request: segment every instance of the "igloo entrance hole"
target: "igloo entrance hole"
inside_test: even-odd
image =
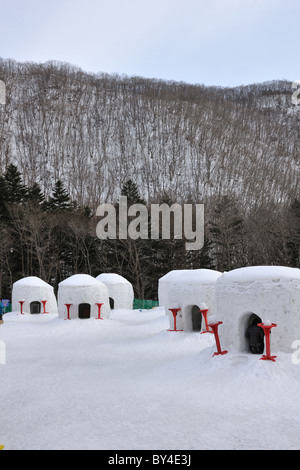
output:
[[[193,305],[191,309],[192,325],[193,332],[194,331],[201,331],[202,319],[202,314],[201,314],[199,306],[195,305]]]
[[[249,338],[246,337],[246,332],[250,326],[257,324],[262,322],[262,320],[258,315],[253,312],[246,312],[242,317],[241,319],[239,332],[240,336],[241,346],[241,350],[250,353],[252,353],[251,348],[250,350]]]
[[[183,320],[184,330],[187,331],[201,331],[202,317],[199,306],[197,305],[188,305],[184,307],[183,314]],[[181,315],[178,316],[181,317]]]
[[[85,319],[90,318],[90,312],[91,308],[90,304],[86,303],[81,303],[83,304],[79,304],[78,311],[78,317],[81,319]]]
[[[41,302],[37,301],[34,301],[30,303],[30,313],[33,314],[40,314],[41,312]]]

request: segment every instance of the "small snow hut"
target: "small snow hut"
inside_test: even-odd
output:
[[[17,281],[13,284],[12,293],[12,311],[22,312],[24,314],[35,314],[46,313],[57,314],[57,303],[53,288],[52,286],[39,278],[34,276],[30,276]]]
[[[109,300],[107,287],[105,284],[91,276],[86,274],[76,274],[59,283],[58,291],[58,313],[60,317],[69,319],[76,318],[84,319],[93,318],[98,318],[99,312],[99,305],[101,302],[100,313],[101,319],[109,318],[110,312]]]
[[[216,282],[222,272],[206,269],[196,269],[194,270],[175,270],[168,273],[159,280],[158,292],[159,296],[159,305],[165,307],[166,312],[169,316],[170,320],[170,327],[174,329],[174,318],[169,309],[176,307],[181,309],[177,315],[176,324],[178,329],[186,331],[201,331],[206,329],[205,323],[202,319],[202,314],[200,311],[201,305],[206,304],[209,310],[208,314],[215,315],[215,288]]]
[[[110,304],[110,309],[133,309],[134,293],[133,288],[131,283],[126,279],[120,275],[113,273],[102,273],[95,278],[102,282],[107,286]]]
[[[221,275],[216,282],[216,290],[217,316],[218,320],[223,322],[220,332],[224,346],[242,351],[249,351],[249,345],[245,336],[246,328],[256,320],[275,323],[277,327],[272,329],[271,340],[272,351],[280,350],[290,352],[293,341],[300,338],[300,269],[277,266],[254,266],[236,269]]]

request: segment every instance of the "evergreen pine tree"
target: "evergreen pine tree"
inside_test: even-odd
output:
[[[35,205],[39,205],[43,203],[45,198],[44,195],[39,186],[38,183],[35,183],[31,186],[33,187],[28,188],[28,192],[27,199]]]
[[[107,251],[110,255],[110,260],[111,266],[116,266],[116,271],[130,281],[133,285],[136,296],[141,299],[145,298],[149,267],[148,261],[150,256],[149,249],[149,240],[140,239],[132,240],[129,236],[125,239],[121,239],[117,236],[117,240],[111,240],[107,239],[104,243]],[[140,195],[137,185],[130,179],[121,187],[121,196],[127,196],[127,206],[128,208],[134,204],[141,204],[146,205],[145,201]],[[116,204],[117,226],[119,228],[119,203]],[[127,229],[130,222],[136,217],[127,217]]]
[[[74,208],[74,204],[71,201],[70,197],[68,193],[64,187],[62,182],[63,181],[60,180],[56,181],[56,182],[51,196],[46,204],[46,208],[50,211],[54,211],[58,210],[63,211],[70,211]]]
[[[295,199],[291,205],[288,214],[287,220],[289,233],[286,245],[289,258],[289,262],[292,267],[296,267],[300,268],[300,200]]]
[[[121,189],[121,195],[127,197],[127,202],[128,206],[129,206],[136,203],[142,204],[146,204],[145,200],[141,197],[137,186],[130,178],[126,183],[124,183]]]
[[[23,202],[26,198],[28,190],[22,181],[22,177],[16,166],[11,163],[7,168],[5,175],[5,183],[4,185],[6,201],[7,204],[15,203],[19,203]]]
[[[205,233],[204,238],[204,244],[202,248],[198,250],[187,252],[186,257],[186,266],[190,269],[215,269],[216,267],[215,263],[212,257],[213,243],[209,237],[207,233]]]
[[[226,195],[217,203],[210,222],[210,236],[213,248],[213,254],[216,260],[216,268],[220,271],[227,271],[243,265],[243,255],[242,251],[243,243],[243,219],[237,206],[235,200]]]
[[[159,278],[166,274],[168,272],[175,269],[182,269],[186,268],[186,257],[185,242],[184,238],[180,239],[175,239],[174,234],[174,219],[171,212],[170,217],[170,239],[162,239],[162,217],[160,217],[159,224],[159,239],[154,239],[150,240],[151,250],[151,270],[149,276],[149,283],[151,287],[150,294],[151,299],[157,299],[157,287]],[[160,205],[165,204],[171,207],[175,202],[168,193],[163,192],[157,202]]]
[[[9,212],[9,207],[15,204],[23,203],[26,199],[28,192],[26,187],[22,181],[22,177],[16,166],[11,163],[7,168],[5,174],[0,177],[0,220],[9,221],[10,217]]]
[[[0,175],[0,221],[5,219],[6,213],[7,215],[6,198],[6,193],[5,180],[4,176]]]

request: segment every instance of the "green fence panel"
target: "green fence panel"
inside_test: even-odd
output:
[[[10,302],[9,305],[5,307],[4,308],[5,313],[11,312],[12,310],[12,305]]]
[[[151,309],[158,306],[160,302],[156,301],[150,300],[134,299],[133,308],[136,309]]]

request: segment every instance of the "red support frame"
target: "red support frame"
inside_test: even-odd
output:
[[[18,301],[20,305],[20,314],[23,315],[24,315],[23,310],[23,305],[25,301]]]
[[[218,332],[218,326],[224,322],[219,321],[219,322],[207,325],[212,328],[214,334],[217,347],[217,353],[216,351],[213,355],[213,357],[217,355],[223,355],[229,352],[226,350],[222,351],[221,349]]]
[[[64,319],[67,320],[71,320],[70,315],[70,306],[71,308],[72,304],[64,304],[67,308],[67,318]]]
[[[103,319],[102,317],[101,319],[101,308],[103,304],[104,303],[96,303],[96,304],[98,307],[98,317],[96,319],[104,320]]]
[[[182,330],[178,330],[176,327],[176,319],[178,311],[182,310],[179,308],[170,308],[169,310],[172,312],[174,320],[174,329],[172,329],[174,330],[170,329],[166,331],[184,331]]]
[[[208,333],[212,333],[214,332],[209,330],[209,326],[207,320],[207,314],[209,309],[200,309],[200,311],[202,314],[204,318],[206,327],[206,330],[201,332],[201,334]]]
[[[271,328],[276,327],[277,327],[277,324],[271,323],[270,325],[266,325],[263,323],[258,323],[258,327],[259,326],[264,330],[266,342],[266,354],[261,357],[260,360],[270,360],[274,362],[276,362],[275,358],[278,356],[271,356],[270,349],[270,334]]]
[[[40,302],[42,302],[44,310],[42,313],[43,314],[49,314],[49,312],[46,312],[46,304],[47,300],[43,300]]]

